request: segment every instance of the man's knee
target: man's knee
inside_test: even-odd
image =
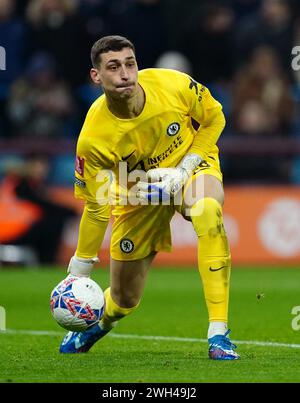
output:
[[[223,223],[222,206],[218,201],[213,198],[209,197],[205,197],[197,201],[191,209],[190,212],[191,218],[195,231],[198,236],[202,236],[208,234],[212,235],[216,234],[221,231],[223,227]]]

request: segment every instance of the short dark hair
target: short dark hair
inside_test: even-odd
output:
[[[135,48],[131,41],[124,37],[116,35],[112,35],[110,36],[106,36],[96,41],[92,47],[91,52],[91,59],[93,67],[97,68],[100,62],[99,57],[102,53],[106,53],[110,51],[120,51],[124,48],[128,48],[132,49],[135,54]]]

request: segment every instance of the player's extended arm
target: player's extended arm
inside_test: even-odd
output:
[[[206,159],[208,154],[216,143],[225,126],[225,118],[223,113],[221,104],[213,98],[208,89],[203,86],[190,79],[193,85],[189,85],[184,80],[182,87],[182,95],[188,109],[188,112],[193,119],[200,123],[200,128],[195,135],[192,145],[177,167],[173,168],[158,168],[147,171],[147,178],[152,183],[142,182],[138,182],[138,197],[143,200],[154,202],[166,201],[175,196],[184,185],[197,167],[202,161]],[[200,99],[199,93],[202,94]]]
[[[207,118],[195,136],[189,151],[175,168],[160,168],[152,169],[147,172],[147,179],[152,183],[142,182],[138,182],[138,193],[137,195],[140,199],[156,203],[169,200],[175,196],[188,180],[198,166],[206,157],[209,152],[216,143],[225,125],[225,118],[220,106],[207,111]]]
[[[192,144],[188,153],[197,154],[201,157],[201,160],[206,160],[207,156],[217,142],[224,128],[226,123],[224,114],[223,114],[221,105],[216,101],[214,99],[209,93],[207,97],[209,104],[213,103],[213,106],[207,108],[203,107],[203,121],[200,120],[201,124],[200,127],[195,136]]]
[[[110,205],[100,205],[97,203],[86,202],[80,223],[77,248],[75,254],[71,259],[69,264],[68,271],[71,274],[79,276],[89,277],[95,262],[98,261],[97,254],[102,243],[109,220],[110,212]]]

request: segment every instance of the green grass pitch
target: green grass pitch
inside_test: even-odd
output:
[[[196,269],[154,268],[150,271],[147,286],[139,309],[119,323],[114,331],[95,345],[88,354],[62,355],[57,352],[64,332],[53,320],[49,307],[49,296],[52,289],[65,275],[65,270],[54,268],[36,270],[22,269],[0,269],[0,305],[6,309],[8,332],[0,332],[0,382],[177,382],[300,382],[300,331],[292,330],[292,308],[300,305],[300,271],[286,268],[263,268],[236,268],[232,271],[229,326],[232,330],[231,336],[238,346],[241,360],[232,362],[211,361],[207,357],[207,345],[205,341],[207,329],[207,315],[199,275]],[[105,290],[109,278],[107,269],[96,269],[92,276]]]

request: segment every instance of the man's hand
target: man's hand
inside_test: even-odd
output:
[[[84,277],[90,277],[91,272],[95,262],[99,262],[99,259],[96,257],[88,259],[83,258],[79,258],[75,256],[73,256],[70,261],[68,268],[68,273],[75,276]]]
[[[174,168],[160,168],[152,169],[147,172],[147,179],[152,183],[144,182],[139,182],[137,185],[137,197],[144,201],[155,203],[163,202],[175,197],[175,196],[185,184],[196,168],[200,164],[202,160],[200,156],[196,154],[187,154],[182,160],[178,166]]]
[[[188,172],[183,168],[179,167],[177,168],[160,168],[152,169],[147,172],[147,179],[152,183],[144,182],[139,182],[137,185],[138,192],[137,197],[144,201],[157,203],[169,200],[174,197],[183,186],[189,177]]]

